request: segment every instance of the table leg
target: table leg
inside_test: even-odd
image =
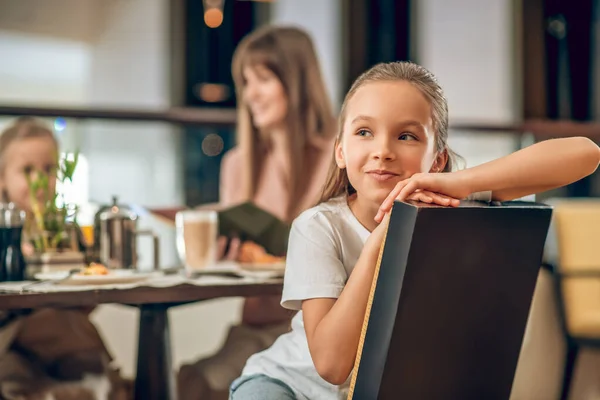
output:
[[[170,339],[168,313],[168,305],[146,304],[140,307],[139,333],[138,342],[137,369],[135,384],[135,400],[176,400],[176,394],[171,362]]]

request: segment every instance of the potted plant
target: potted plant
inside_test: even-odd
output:
[[[80,249],[79,231],[77,223],[78,206],[67,202],[63,193],[50,190],[50,174],[56,174],[57,182],[63,183],[72,182],[78,161],[78,152],[72,158],[66,157],[59,160],[57,170],[49,172],[37,171],[32,174],[27,174],[27,179],[32,211],[28,218],[25,231],[27,240],[34,247],[33,255],[28,258],[28,265],[37,270],[47,267],[56,267],[73,268],[73,263],[81,264],[84,260],[84,254]]]

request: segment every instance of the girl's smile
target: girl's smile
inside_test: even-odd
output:
[[[379,182],[385,182],[389,181],[394,180],[394,182],[398,180],[399,174],[396,173],[385,169],[373,169],[365,172],[365,173],[373,179]]]

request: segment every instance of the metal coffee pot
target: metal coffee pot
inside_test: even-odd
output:
[[[137,268],[137,240],[138,236],[145,235],[152,236],[153,240],[153,265],[155,270],[159,270],[159,237],[150,230],[138,230],[137,225],[138,215],[130,208],[124,205],[119,205],[117,197],[113,195],[113,201],[112,205],[101,208],[95,215],[94,227],[94,241],[99,261],[108,268],[121,268],[126,269]]]

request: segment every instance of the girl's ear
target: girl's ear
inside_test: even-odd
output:
[[[440,172],[444,171],[445,168],[448,161],[448,153],[446,149],[445,149],[440,153],[439,153],[431,168],[430,172]]]
[[[334,155],[335,153],[335,159],[337,166],[341,169],[346,168],[346,163],[341,141],[336,141]]]

